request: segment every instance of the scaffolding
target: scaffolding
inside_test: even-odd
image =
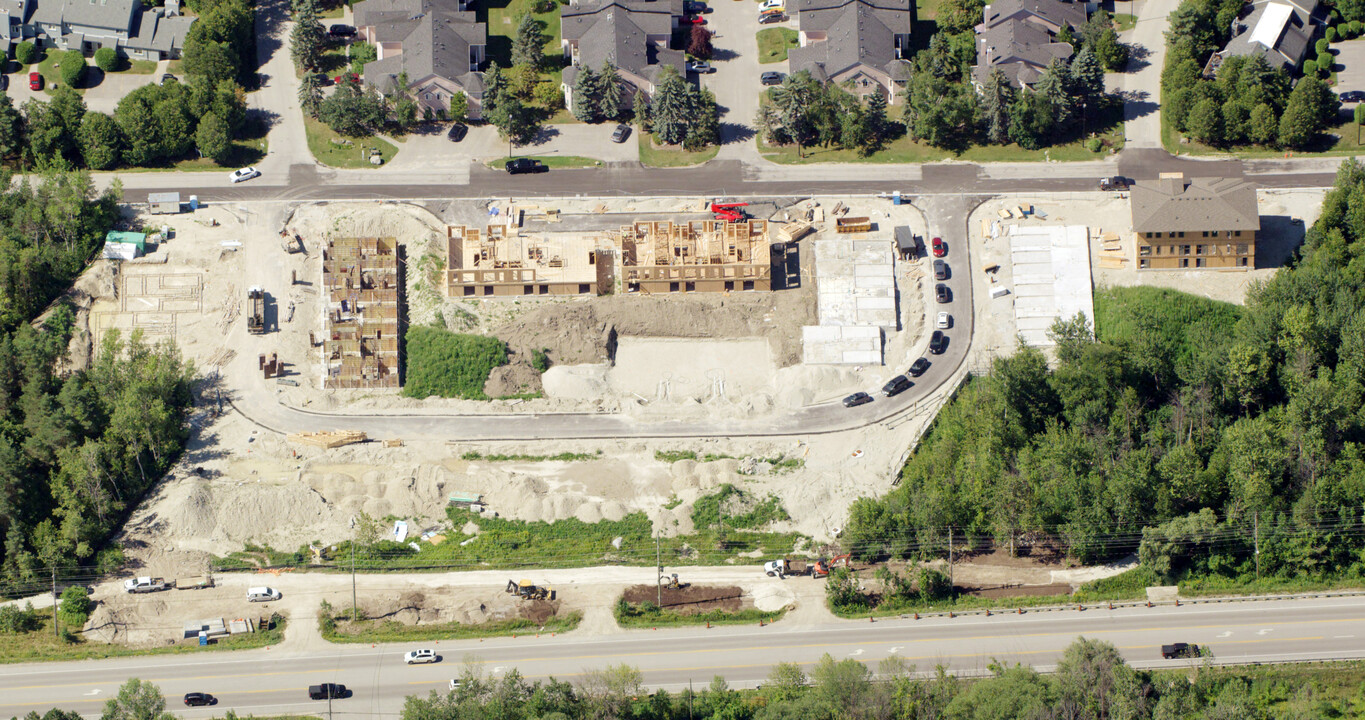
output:
[[[342,389],[399,387],[401,353],[400,340],[400,304],[401,270],[397,243],[394,238],[337,238],[329,241],[323,255],[323,292],[326,299],[326,331],[322,345],[325,372],[324,387]]]

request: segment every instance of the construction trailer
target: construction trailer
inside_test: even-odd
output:
[[[248,291],[248,306],[246,315],[248,331],[252,334],[262,334],[266,331],[264,317],[265,311],[265,294],[262,288],[252,286]]]
[[[623,287],[626,292],[662,293],[695,292],[770,291],[773,262],[769,225],[766,220],[747,220],[736,222],[706,220],[694,222],[647,221],[621,227],[617,235]]]
[[[396,239],[391,238],[338,238],[329,241],[324,249],[322,286],[325,299],[325,332],[323,342],[324,387],[331,389],[398,388],[402,358],[400,318],[400,292],[403,268]]]
[[[165,192],[163,193],[150,193],[148,196],[149,214],[177,214],[181,212],[181,201],[179,192]]]

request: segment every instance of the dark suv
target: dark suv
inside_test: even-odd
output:
[[[543,165],[540,161],[528,158],[517,158],[519,159],[510,160],[505,163],[505,168],[508,173],[513,174],[536,173],[549,171],[547,167]]]
[[[907,377],[903,375],[897,375],[889,380],[882,388],[882,393],[887,397],[892,397],[906,390],[911,387],[911,383]]]
[[[319,685],[313,685],[309,687],[309,697],[314,700],[335,699],[344,698],[347,694],[347,690],[344,685],[332,683],[324,683]]]
[[[947,338],[943,331],[935,330],[931,336],[929,344],[929,350],[931,354],[942,354],[946,346]]]
[[[930,367],[930,362],[925,358],[921,357],[914,361],[908,371],[909,375],[917,377],[923,374]]]
[[[333,37],[353,37],[357,35],[357,29],[353,26],[342,24],[334,24],[329,27],[329,34]]]
[[[191,707],[198,706],[209,706],[214,704],[216,700],[211,694],[198,692],[189,692],[184,697],[184,704]]]
[[[1173,643],[1175,644],[1163,645],[1161,649],[1163,659],[1196,658],[1200,656],[1200,650],[1198,645],[1183,643]]]

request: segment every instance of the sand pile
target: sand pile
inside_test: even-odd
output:
[[[600,399],[610,394],[606,382],[607,364],[583,364],[581,365],[553,365],[541,377],[541,382],[546,395],[553,398],[571,400],[584,400],[591,401]]]

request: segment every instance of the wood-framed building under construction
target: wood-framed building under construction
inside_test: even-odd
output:
[[[664,293],[679,292],[771,291],[772,255],[768,221],[764,220],[747,220],[736,222],[704,220],[695,222],[645,221],[622,227],[618,233],[623,291],[628,292]]]
[[[325,388],[400,388],[402,314],[401,310],[402,266],[401,251],[395,238],[338,238],[329,240],[323,251],[323,291],[325,295],[325,334],[322,344]]]
[[[605,236],[563,233],[543,234],[521,234],[514,225],[490,224],[484,229],[456,226],[447,226],[447,250],[444,293],[449,297],[489,297],[555,295],[599,295],[611,292],[614,282],[611,244]]]

